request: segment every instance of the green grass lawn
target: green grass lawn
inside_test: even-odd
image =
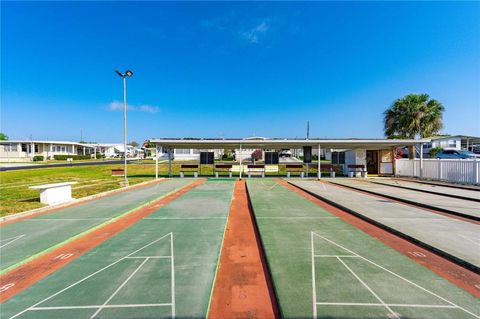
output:
[[[110,165],[78,166],[69,167],[47,168],[0,172],[0,216],[3,216],[44,206],[39,200],[39,191],[27,189],[29,186],[70,181],[75,181],[79,183],[74,185],[72,192],[74,198],[79,198],[98,193],[119,188],[122,177],[111,177],[111,170],[123,168],[122,164]],[[129,180],[131,185],[146,181],[151,180],[155,177],[155,167],[152,165],[129,165],[128,170]]]
[[[111,170],[124,168],[122,164],[114,164],[110,165],[103,165],[81,166],[46,168],[23,170],[19,170],[0,172],[0,216],[3,216],[45,206],[40,203],[39,192],[28,188],[30,186],[61,182],[74,181],[79,182],[72,187],[73,198],[79,198],[119,188],[121,187],[120,183],[123,178],[111,176]],[[131,185],[154,179],[155,177],[155,166],[152,162],[147,160],[145,163],[128,164],[128,178]],[[168,177],[168,162],[164,161],[159,164],[159,176],[164,177]],[[202,165],[200,175],[203,176],[213,176],[213,165]],[[189,162],[174,161],[172,164],[172,170],[173,176],[179,176],[180,164]],[[270,176],[286,176],[285,165],[279,164],[279,174],[266,174]],[[316,172],[316,165],[311,165],[309,171],[311,176],[315,176]],[[193,176],[193,172],[186,172],[184,176]],[[228,175],[228,173],[224,172],[220,176]],[[239,173],[234,173],[235,177]]]

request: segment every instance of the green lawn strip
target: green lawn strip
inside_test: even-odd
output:
[[[160,183],[125,192],[63,209],[53,213],[36,217],[4,226],[1,230],[1,238],[6,239],[24,235],[24,237],[2,248],[1,255],[2,270],[0,274],[5,273],[27,262],[63,245],[121,218],[170,194],[175,192],[192,181],[186,180],[168,180]]]
[[[281,313],[286,318],[313,318],[312,251],[311,246],[313,241],[315,255],[324,256],[314,258],[316,279],[315,284],[316,302],[325,303],[316,307],[318,318],[373,318],[393,316],[385,306],[371,306],[335,305],[335,303],[380,303],[375,297],[352,273],[357,275],[386,303],[397,304],[452,305],[444,300],[425,291],[406,280],[410,281],[432,292],[465,309],[442,308],[445,317],[466,318],[476,318],[469,311],[478,315],[479,303],[474,297],[434,273],[352,226],[335,217],[317,205],[271,180],[248,180],[248,189],[278,300]],[[391,310],[402,315],[410,314],[412,318],[425,318],[435,308],[419,308],[392,306]],[[345,265],[335,257],[325,257],[330,256],[346,256],[341,258]],[[402,279],[389,272],[390,271],[404,278]]]
[[[203,318],[206,314],[221,247],[221,243],[232,196],[233,182],[222,182],[208,181],[163,207],[151,215],[98,246],[3,304],[0,318],[8,318],[44,300],[39,307],[52,307],[102,305],[111,297],[109,305],[150,304],[168,304],[171,299],[172,283],[170,258],[152,258],[170,255],[170,238],[173,238],[175,309],[177,318]],[[98,318],[171,318],[171,307],[167,306],[120,308],[105,308],[99,314]],[[28,311],[17,318],[89,318],[97,309],[76,309]],[[112,297],[113,292],[124,283],[126,284]],[[70,286],[72,286],[57,295],[56,293]],[[136,258],[121,259],[129,255]],[[95,272],[99,273],[91,277],[86,278]],[[106,270],[98,271],[110,265]],[[51,299],[45,299],[55,294]],[[131,276],[130,281],[125,282]]]

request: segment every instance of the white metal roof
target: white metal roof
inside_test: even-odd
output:
[[[54,144],[73,145],[89,147],[93,147],[97,145],[95,144],[85,144],[76,142],[66,141],[54,141],[34,140],[2,140],[1,139],[0,144],[23,143],[28,144],[34,143],[35,144]]]
[[[173,148],[196,148],[200,149],[215,148],[238,148],[241,144],[243,148],[269,148],[273,149],[286,148],[300,148],[304,146],[311,146],[315,148],[319,145],[323,148],[340,149],[387,149],[399,146],[410,146],[418,144],[430,142],[430,139],[423,139],[419,140],[411,139],[287,139],[276,138],[254,139],[235,139],[183,138],[160,138],[158,139],[151,139],[150,142],[166,147]]]

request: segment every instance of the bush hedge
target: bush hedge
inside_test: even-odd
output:
[[[71,158],[74,160],[84,160],[91,159],[91,155],[54,155],[54,159],[57,160],[68,160],[66,159]]]
[[[33,159],[33,161],[43,161],[44,160],[44,156],[34,156]]]

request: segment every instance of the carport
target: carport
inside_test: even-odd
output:
[[[266,149],[270,150],[293,149],[316,150],[320,160],[321,149],[333,149],[348,150],[346,153],[346,159],[350,166],[358,165],[363,165],[367,168],[367,152],[378,152],[376,157],[378,174],[385,175],[393,175],[395,172],[393,150],[397,147],[412,146],[419,145],[422,149],[424,144],[430,142],[430,139],[422,139],[418,140],[412,139],[317,139],[263,138],[253,139],[249,138],[239,139],[190,138],[159,138],[157,139],[151,139],[150,142],[156,144],[157,151],[161,148],[168,150],[169,155],[173,152],[173,149],[196,149],[201,150],[224,149]],[[321,179],[321,161],[318,160],[317,167],[317,177]],[[239,177],[242,178],[243,166],[241,157],[240,163]],[[169,156],[169,176],[172,176],[171,165],[172,156]],[[158,156],[156,156],[156,176],[158,179]],[[420,151],[421,171],[423,167],[423,155]]]

